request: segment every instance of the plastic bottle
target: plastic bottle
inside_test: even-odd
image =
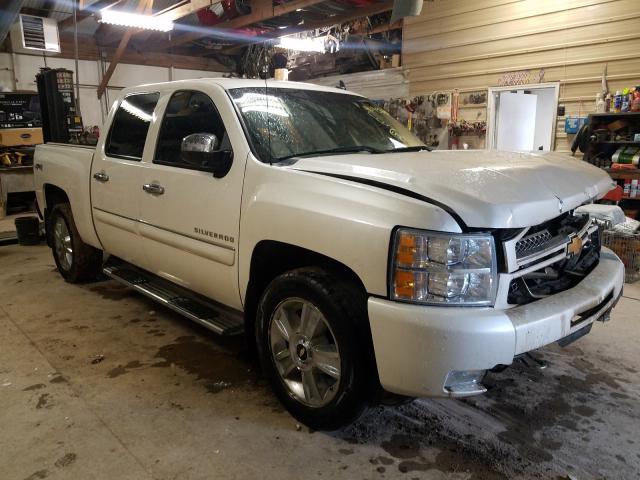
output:
[[[609,93],[608,92],[605,98],[605,112],[610,112],[611,110],[611,94]]]
[[[624,88],[622,94],[621,111],[624,112],[628,112],[630,108],[630,94],[629,96],[630,91],[628,88]]]
[[[631,182],[631,184],[629,196],[632,198],[636,198],[636,197],[638,193],[638,179],[633,179]]]
[[[616,91],[616,92],[613,103],[613,111],[617,113],[621,111],[622,103],[622,96],[620,91]]]
[[[633,98],[631,102],[631,111],[635,112],[639,112],[640,110],[640,86],[636,86],[634,91],[632,95],[633,95]]]
[[[605,111],[605,102],[601,94],[597,93],[599,94],[596,94],[596,113],[604,113]]]

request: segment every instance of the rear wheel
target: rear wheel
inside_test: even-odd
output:
[[[274,279],[264,292],[258,308],[256,331],[256,339],[263,369],[279,399],[296,419],[314,429],[325,430],[337,429],[355,420],[363,411],[370,393],[371,378],[376,376],[370,374],[370,352],[362,335],[368,335],[368,330],[362,331],[367,322],[365,296],[352,285],[326,272],[316,269],[298,269],[286,273]]]
[[[69,203],[62,203],[54,206],[51,213],[48,226],[54,260],[60,273],[67,282],[74,283],[93,280],[98,276],[102,262],[102,251],[84,243],[81,239],[74,222]]]

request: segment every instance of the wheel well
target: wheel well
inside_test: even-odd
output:
[[[50,210],[56,204],[69,202],[69,199],[65,191],[58,187],[47,183],[44,187],[44,194],[46,203],[45,208]]]
[[[366,289],[357,274],[347,266],[327,256],[298,246],[276,241],[261,241],[254,248],[251,259],[250,272],[250,278],[247,288],[244,307],[245,325],[245,331],[249,345],[253,345],[255,317],[260,296],[270,282],[279,275],[290,270],[303,267],[320,267],[351,282],[366,296]]]
[[[44,194],[45,200],[44,211],[43,211],[47,243],[51,248],[52,244],[50,236],[49,219],[50,213],[53,207],[57,204],[69,202],[69,198],[65,191],[55,185],[45,184],[44,187]]]

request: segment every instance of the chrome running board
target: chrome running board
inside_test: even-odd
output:
[[[103,267],[103,274],[135,290],[214,332],[218,334],[227,336],[241,334],[245,328],[242,313],[208,299],[121,260],[112,256]]]

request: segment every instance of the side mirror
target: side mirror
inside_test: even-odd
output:
[[[218,148],[218,139],[216,135],[209,133],[194,133],[196,134],[191,134],[183,138],[181,144],[181,150],[183,157],[185,153],[191,154],[192,153],[214,153]]]
[[[231,167],[233,158],[233,152],[229,150],[219,150],[219,141],[216,135],[211,133],[195,133],[187,136],[182,139],[181,146],[181,153],[182,161],[199,169],[212,171],[215,178],[225,177]]]

